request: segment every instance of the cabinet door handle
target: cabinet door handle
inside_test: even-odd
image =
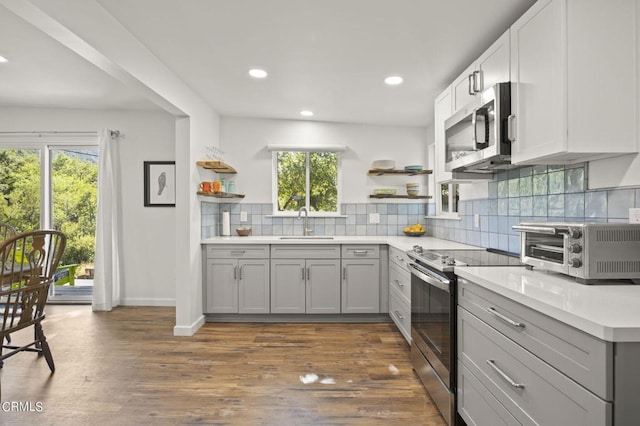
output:
[[[396,317],[400,320],[404,320],[404,317],[399,313],[400,312],[396,310],[394,313]]]
[[[242,274],[243,268],[241,265],[238,270],[238,277],[241,281],[242,278]]]
[[[482,88],[482,75],[481,71],[477,70],[472,73],[473,79],[473,93],[477,93],[481,92]]]
[[[525,324],[518,322],[515,321],[509,318],[495,310],[495,308],[491,307],[486,310],[491,314],[510,325],[514,327],[520,328],[524,328]]]
[[[347,270],[346,266],[344,267],[343,268],[343,280],[346,280],[347,278]]]
[[[304,282],[305,279],[305,268],[303,267],[302,266],[301,271],[302,271],[301,278]]]
[[[234,266],[234,280],[237,279],[237,266]]]
[[[247,251],[245,250],[232,250],[231,253],[231,255],[242,255]]]
[[[510,142],[514,142],[516,141],[515,128],[517,123],[516,122],[516,116],[512,114],[508,116],[507,121],[507,137]]]
[[[523,384],[517,383],[512,379],[504,372],[497,366],[494,360],[486,360],[487,364],[498,374],[513,387],[519,389],[524,389],[525,386]]]
[[[356,255],[363,256],[361,255],[366,255],[368,252],[368,250],[353,250],[353,253]]]
[[[397,286],[402,287],[406,286],[404,285],[406,284],[402,283],[398,280],[394,280],[394,282]]]
[[[472,80],[473,80],[473,73],[468,75],[468,94],[472,96],[476,95],[475,94],[473,84],[474,84]]]
[[[310,280],[310,268],[307,268],[306,277],[307,280]]]

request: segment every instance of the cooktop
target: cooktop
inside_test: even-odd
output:
[[[454,267],[467,266],[523,266],[518,255],[510,253],[500,252],[484,249],[435,250],[422,250],[421,247],[417,246],[412,250],[406,253],[416,262],[425,264],[439,270],[447,272],[452,271]]]

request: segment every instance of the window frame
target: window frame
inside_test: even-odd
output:
[[[443,218],[456,219],[460,219],[459,210],[459,201],[454,204],[456,189],[459,194],[459,184],[454,182],[439,183],[436,189],[437,196],[436,201],[436,216]],[[442,197],[442,188],[444,185],[448,185],[448,206],[450,207],[455,205],[455,211],[446,210],[448,211],[443,210]]]
[[[280,147],[276,150],[272,150],[272,216],[279,217],[297,217],[299,213],[296,211],[278,211],[278,153],[283,152],[305,152],[305,184],[306,188],[305,199],[305,206],[309,217],[339,217],[344,216],[340,213],[342,202],[342,150],[316,148],[315,149],[288,147]],[[336,154],[337,160],[337,189],[336,212],[318,212],[310,210],[310,153],[331,152]]]

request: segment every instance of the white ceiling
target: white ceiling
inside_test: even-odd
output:
[[[201,0],[96,0],[169,68],[223,116],[301,119],[299,112],[306,108],[316,112],[312,120],[427,127],[432,121],[434,97],[532,4],[533,0]],[[0,6],[0,54],[11,61],[0,65],[0,105],[82,108],[156,109],[152,103]],[[392,74],[402,75],[406,81],[396,88],[384,85],[383,78]],[[263,80],[251,79],[246,72],[253,67],[265,68],[270,76]]]
[[[74,108],[109,109],[157,109],[157,107],[138,93],[134,93],[122,84],[90,63],[0,5],[0,55],[10,60],[0,66],[0,106]]]

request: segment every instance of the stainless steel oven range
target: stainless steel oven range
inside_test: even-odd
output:
[[[423,250],[421,246],[416,246],[407,253],[411,260],[411,333],[412,337],[411,356],[413,367],[434,402],[449,425],[465,423],[457,416],[456,403],[456,332],[457,320],[456,316],[457,294],[455,268],[467,266],[521,266],[519,259],[516,255],[509,255],[481,249],[459,250]]]

